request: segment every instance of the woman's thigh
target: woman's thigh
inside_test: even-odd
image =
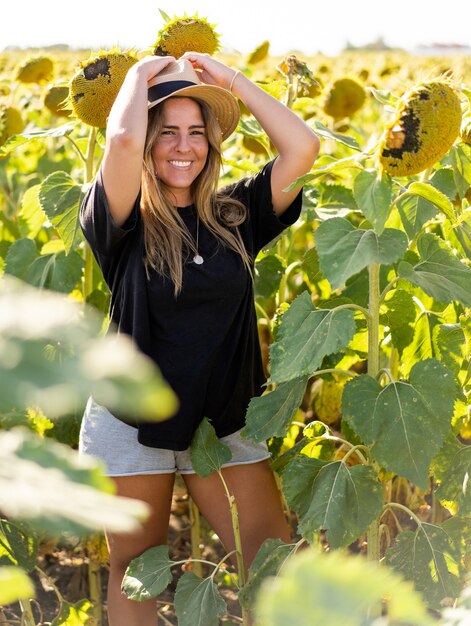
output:
[[[268,538],[279,538],[286,542],[291,541],[291,529],[286,519],[276,481],[268,461],[231,466],[223,469],[222,473],[230,494],[234,497],[238,512],[244,562],[246,567],[250,565],[263,541]],[[228,551],[235,550],[234,536],[229,503],[219,475],[214,472],[209,476],[204,478],[194,474],[183,475],[189,493],[212,528],[217,534]]]
[[[175,473],[166,474],[150,474],[115,477],[111,478],[115,482],[117,489],[117,495],[141,500],[147,503],[149,507],[149,515],[138,530],[131,533],[106,533],[110,556],[110,564],[119,568],[126,567],[129,562],[149,548],[158,545],[165,545],[167,541],[168,530]]]

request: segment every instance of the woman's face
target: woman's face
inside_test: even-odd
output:
[[[172,202],[176,200],[177,206],[186,206],[192,203],[191,185],[204,168],[209,148],[205,125],[199,105],[194,101],[188,98],[169,98],[163,104],[163,124],[158,137],[152,149],[152,154],[156,175],[168,191]]]

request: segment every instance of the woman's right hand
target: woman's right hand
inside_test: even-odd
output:
[[[177,60],[172,56],[161,56],[149,55],[144,57],[130,69],[138,73],[143,72],[147,83],[156,76],[171,63]]]

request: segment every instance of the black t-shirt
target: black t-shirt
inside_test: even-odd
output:
[[[132,415],[118,416],[138,427],[138,441],[143,445],[174,450],[185,450],[190,444],[195,430],[204,417],[209,418],[219,438],[231,434],[243,427],[249,399],[262,393],[265,380],[258,337],[252,280],[239,255],[218,242],[200,221],[198,250],[204,261],[202,265],[195,264],[190,254],[184,264],[182,291],[175,297],[173,282],[153,271],[146,277],[143,227],[138,198],[126,223],[121,228],[115,224],[108,209],[100,173],[84,198],[80,212],[80,223],[112,294],[110,316],[119,331],[130,335],[141,350],[153,359],[179,398],[180,406],[176,415],[162,422],[138,422]],[[248,207],[247,220],[238,227],[249,255],[254,259],[259,251],[299,217],[302,201],[301,192],[280,219],[273,213],[270,179],[273,162],[269,162],[256,174],[223,189]],[[177,209],[192,237],[196,240],[196,209],[191,206]]]

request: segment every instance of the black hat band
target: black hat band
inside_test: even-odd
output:
[[[193,86],[197,84],[190,81],[185,81],[181,80],[179,81],[170,81],[161,83],[153,86],[148,89],[148,101],[151,102],[162,99],[183,88]]]

